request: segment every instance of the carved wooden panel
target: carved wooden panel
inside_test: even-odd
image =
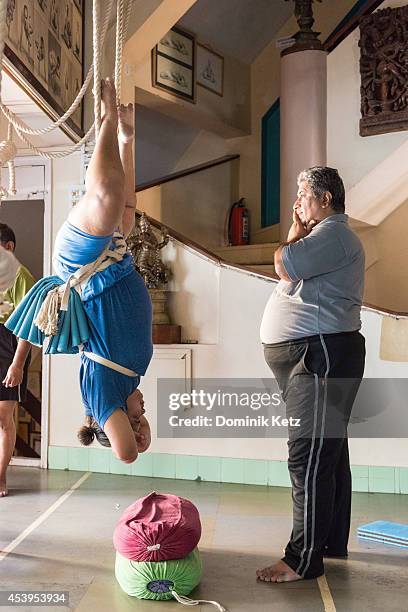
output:
[[[397,8],[387,8],[373,13],[364,19],[360,26],[360,39],[361,107],[360,136],[366,136],[404,130],[408,130],[408,6]]]

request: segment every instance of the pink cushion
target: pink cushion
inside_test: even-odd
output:
[[[192,552],[197,545],[201,536],[201,524],[198,510],[189,500],[170,494],[159,494],[154,492],[136,501],[125,510],[116,527],[113,540],[115,548],[120,554],[128,559],[136,561],[163,561],[183,558]]]

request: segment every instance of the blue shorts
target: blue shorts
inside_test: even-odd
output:
[[[136,389],[139,385],[140,381],[140,377],[130,377],[89,359],[84,355],[81,356],[80,379],[80,385],[82,398],[85,409],[85,414],[94,418],[103,430],[105,423],[115,410],[119,408],[127,412],[126,400]]]
[[[138,373],[139,377],[130,377],[89,359],[85,355],[81,355],[80,386],[86,415],[93,416],[102,428],[110,415],[118,408],[126,410],[126,401],[139,385],[140,375],[144,375],[151,358],[153,350],[152,339],[152,310],[150,296],[142,278],[135,269],[130,254],[126,254],[122,260],[97,273],[89,279],[82,294],[82,300],[89,324],[90,334],[88,342],[84,345],[84,349],[130,369]],[[65,280],[78,268],[74,265],[83,265],[95,261],[112,239],[112,236],[99,237],[88,234],[66,221],[57,235],[53,257],[54,268],[59,276]]]

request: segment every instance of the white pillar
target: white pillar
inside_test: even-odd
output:
[[[296,178],[300,171],[306,168],[318,165],[326,165],[327,151],[327,53],[323,50],[304,50],[285,54],[281,59],[281,97],[280,101],[281,113],[281,169],[280,174],[281,184],[280,207],[280,241],[286,240],[287,234],[292,222],[292,212],[293,204],[296,198],[297,188]]]

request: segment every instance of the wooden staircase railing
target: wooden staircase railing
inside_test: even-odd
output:
[[[234,155],[228,155],[193,166],[164,176],[154,180],[141,183],[135,187],[135,191],[140,192],[163,184],[202,171],[239,159],[240,155],[236,154]]]

